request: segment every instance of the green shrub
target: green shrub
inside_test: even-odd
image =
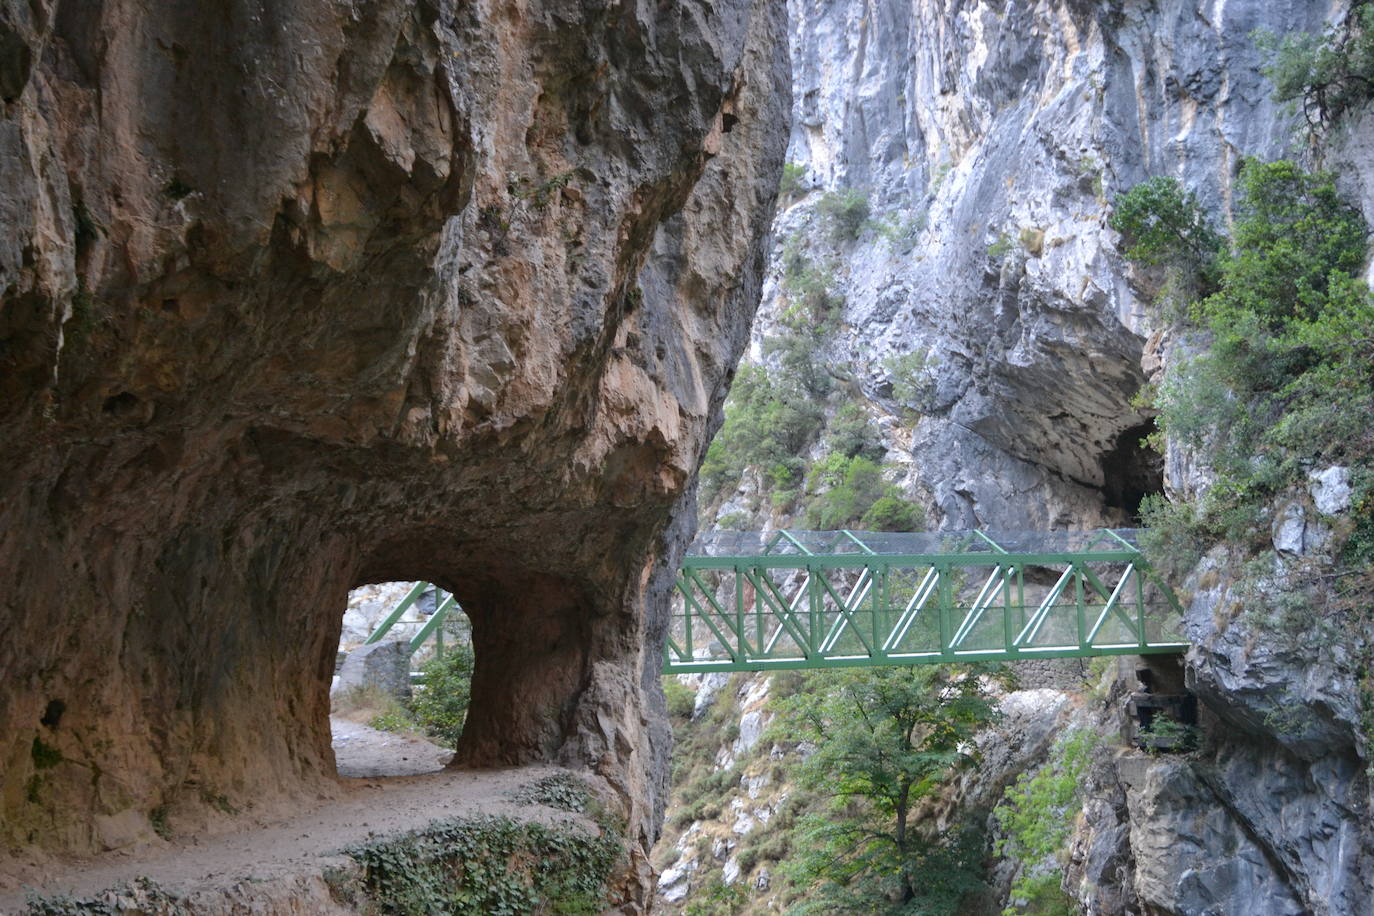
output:
[[[1211,545],[1222,540],[1253,553],[1267,549],[1273,502],[1287,489],[1301,485],[1308,467],[1344,463],[1357,475],[1370,465],[1374,442],[1368,418],[1374,415],[1374,351],[1369,330],[1374,324],[1374,300],[1358,274],[1365,260],[1367,229],[1358,213],[1338,197],[1330,174],[1306,172],[1289,162],[1262,163],[1250,160],[1242,168],[1231,249],[1217,257],[1215,290],[1188,310],[1196,341],[1208,345],[1193,356],[1172,361],[1157,393],[1158,425],[1170,439],[1205,453],[1214,475],[1212,485],[1193,503],[1171,505],[1156,498],[1141,507],[1149,529],[1141,543],[1175,583]],[[1362,581],[1367,565],[1341,571],[1331,581]],[[1348,605],[1359,598],[1338,586],[1331,600]],[[1159,224],[1146,206],[1138,218],[1147,225]],[[1353,524],[1332,546],[1341,557],[1341,538],[1359,527]],[[1171,208],[1181,196],[1155,197]]]
[[[676,676],[670,675],[665,675],[662,680],[669,716],[682,721],[689,720],[694,712],[695,694],[690,688],[680,682]]]
[[[741,883],[726,884],[720,876],[716,876],[693,894],[683,911],[684,916],[731,916],[740,912],[748,900],[747,890]]]
[[[1374,97],[1374,7],[1365,0],[1356,0],[1344,21],[1327,29],[1324,35],[1293,33],[1280,39],[1266,31],[1256,31],[1252,36],[1258,45],[1270,53],[1270,64],[1262,71],[1274,83],[1277,100],[1296,103],[1310,130],[1316,133],[1330,126],[1348,111]]]
[[[830,420],[825,439],[825,448],[828,453],[841,455],[846,458],[861,456],[874,460],[880,459],[886,450],[882,447],[878,434],[864,411],[856,404],[845,404],[838,409]]]
[[[364,911],[403,914],[473,914],[559,913],[563,916],[592,916],[606,908],[607,881],[614,866],[623,856],[623,841],[607,823],[595,834],[571,824],[518,823],[504,818],[478,817],[438,821],[402,836],[371,839],[342,850],[362,868],[353,891],[367,902]]]
[[[540,804],[572,813],[583,813],[589,810],[593,801],[590,789],[579,779],[568,772],[558,772],[520,787],[514,795],[514,800],[518,803],[527,805]]]
[[[908,353],[890,357],[884,361],[883,365],[892,386],[892,398],[909,413],[924,413],[930,411],[936,392],[935,374],[933,370],[939,362],[924,349],[918,349]]]
[[[995,240],[988,244],[986,251],[989,259],[994,262],[1002,262],[1017,246],[1016,242],[1005,232],[1000,232]]]
[[[880,497],[870,506],[859,521],[859,526],[862,530],[873,531],[908,532],[920,530],[924,525],[924,511],[921,506],[896,495],[890,494]]]
[[[995,809],[994,816],[1006,836],[998,843],[998,852],[1018,862],[1021,867],[1010,891],[1014,906],[1004,910],[1004,915],[1033,914],[1052,916],[1073,911],[1064,909],[1070,903],[1061,890],[1062,872],[1058,867],[1046,869],[1046,863],[1058,864],[1080,804],[1080,791],[1097,739],[1091,730],[1084,728],[1067,731],[1057,740],[1045,765],[1034,774],[1023,774],[1005,791],[1003,803]]]
[[[797,163],[788,162],[784,164],[780,181],[779,194],[785,198],[796,196],[803,190],[803,183],[805,178],[806,170],[804,166]]]
[[[454,748],[461,735],[471,695],[471,682],[474,660],[473,650],[470,645],[458,644],[447,649],[442,657],[436,656],[425,663],[421,669],[424,675],[424,686],[417,690],[411,702],[411,709],[416,720],[426,733],[437,739],[446,747]]]
[[[1133,187],[1115,201],[1109,225],[1122,235],[1126,246],[1123,253],[1129,259],[1143,264],[1168,268],[1176,282],[1181,282],[1188,295],[1211,293],[1216,285],[1217,260],[1222,250],[1222,240],[1203,213],[1195,195],[1185,189],[1174,178],[1154,177]]]
[[[881,465],[862,454],[846,457],[840,453],[832,453],[812,468],[809,487],[818,492],[807,507],[805,518],[807,527],[824,530],[858,527],[868,530],[893,531],[913,531],[923,520],[922,509],[902,496],[900,488],[883,480]]]
[[[789,379],[775,381],[763,367],[741,366],[725,408],[725,423],[709,448],[701,472],[703,492],[709,498],[734,485],[748,465],[786,470],[784,477],[791,479],[798,465],[794,465],[819,434],[824,424],[823,407],[803,392],[802,386]]]
[[[369,727],[382,731],[398,733],[409,733],[415,731],[418,724],[405,708],[399,708],[372,716],[367,723]]]
[[[832,240],[836,242],[852,241],[857,239],[868,221],[870,214],[870,207],[867,195],[860,191],[846,188],[828,192],[822,196],[816,207],[827,226]]]

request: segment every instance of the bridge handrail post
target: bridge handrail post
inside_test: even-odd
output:
[[[452,594],[448,594],[439,605],[429,619],[408,643],[408,651],[412,654],[420,648],[436,630],[440,629],[443,621],[449,609],[457,604]]]
[[[1136,579],[1137,607],[1137,630],[1138,646],[1144,648],[1148,643],[1148,639],[1146,627],[1146,618],[1144,588],[1144,576],[1137,572]]]
[[[882,625],[880,619],[881,608],[884,607],[888,564],[884,562],[871,568],[870,576],[872,583],[871,621],[872,643],[872,653],[874,657],[881,657],[883,653],[882,648],[881,631]]]
[[[741,662],[746,661],[746,642],[744,636],[744,614],[743,610],[744,594],[744,578],[743,567],[736,565],[734,569],[736,582],[735,609],[736,624],[735,634],[738,645],[738,658]]]
[[[1014,629],[1012,619],[1011,584],[1011,575],[1014,569],[1009,567],[1003,577],[1003,611],[1004,649],[1009,653],[1014,653]],[[1019,568],[1017,572],[1019,577]]]
[[[1088,649],[1087,638],[1087,627],[1082,565],[1075,560],[1074,565],[1076,573],[1075,578],[1075,595],[1078,643],[1080,649]]]
[[[937,589],[938,632],[940,645],[940,654],[947,657],[952,654],[950,625],[951,607],[953,597],[950,579],[950,567],[947,563],[936,566],[939,571]]]

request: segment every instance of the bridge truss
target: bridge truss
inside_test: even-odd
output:
[[[713,532],[694,543],[679,572],[665,656],[665,673],[868,666],[1183,652],[1188,644],[1179,634],[1181,609],[1175,596],[1151,571],[1130,529],[1081,532],[990,534],[978,531],[930,534],[835,531]]]

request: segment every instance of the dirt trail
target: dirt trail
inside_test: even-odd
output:
[[[477,771],[442,770],[451,753],[420,739],[387,734],[346,720],[334,719],[336,755],[342,775],[339,798],[316,802],[286,818],[245,823],[240,829],[207,837],[181,836],[129,850],[122,850],[87,859],[20,862],[0,874],[0,913],[24,912],[26,892],[86,896],[144,875],[170,891],[185,893],[319,873],[328,865],[342,863],[337,850],[375,834],[403,832],[449,816],[491,814],[550,822],[567,816],[553,809],[516,804],[509,797],[521,786],[559,770],[549,766]]]

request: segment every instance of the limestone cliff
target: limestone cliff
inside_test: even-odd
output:
[[[1242,157],[1311,156],[1291,114],[1275,101],[1253,33],[1318,32],[1350,5],[1303,2],[1138,2],[790,2],[794,103],[787,185],[751,359],[776,368],[781,362],[764,341],[779,334],[797,297],[787,287],[788,260],[799,254],[818,265],[841,317],[820,353],[845,395],[881,428],[889,476],[926,506],[928,522],[948,528],[1037,529],[1126,523],[1144,491],[1189,492],[1208,485],[1205,458],[1170,447],[1167,461],[1138,444],[1151,416],[1131,399],[1173,352],[1166,320],[1148,304],[1154,290],[1122,262],[1108,219],[1114,197],[1149,176],[1170,175],[1197,193],[1210,211],[1228,214]],[[1197,571],[1184,625],[1197,647],[1187,656],[1187,675],[1210,717],[1210,744],[1189,764],[1131,753],[1098,761],[1067,887],[1089,912],[1365,912],[1374,878],[1359,657],[1367,635],[1351,631],[1280,639],[1264,625],[1275,582],[1245,582],[1249,573],[1222,550]],[[1320,556],[1325,531],[1349,509],[1322,498],[1319,466],[1311,486],[1275,507],[1274,548],[1292,555]],[[1354,112],[1323,154],[1353,200],[1373,214],[1369,158],[1373,123],[1368,111]],[[767,499],[762,475],[748,475],[714,512],[737,527],[794,522]],[[900,396],[892,362],[912,353],[926,382],[918,404]],[[867,206],[849,234],[831,232],[825,210],[840,194]]]
[[[328,688],[347,589],[365,582],[425,578],[457,593],[472,619],[478,659],[471,716],[459,757],[470,765],[555,759],[592,768],[618,790],[640,882],[660,810],[667,740],[657,675],[661,601],[690,525],[691,483],[757,302],[789,104],[783,10],[767,0],[657,4],[556,0],[511,4],[430,0],[288,4],[41,0],[0,3],[0,580],[5,586],[0,621],[0,835],[7,845],[82,851],[121,846],[149,835],[152,812],[175,828],[214,816],[208,799],[267,810],[277,801],[327,791],[333,772],[327,720]]]

